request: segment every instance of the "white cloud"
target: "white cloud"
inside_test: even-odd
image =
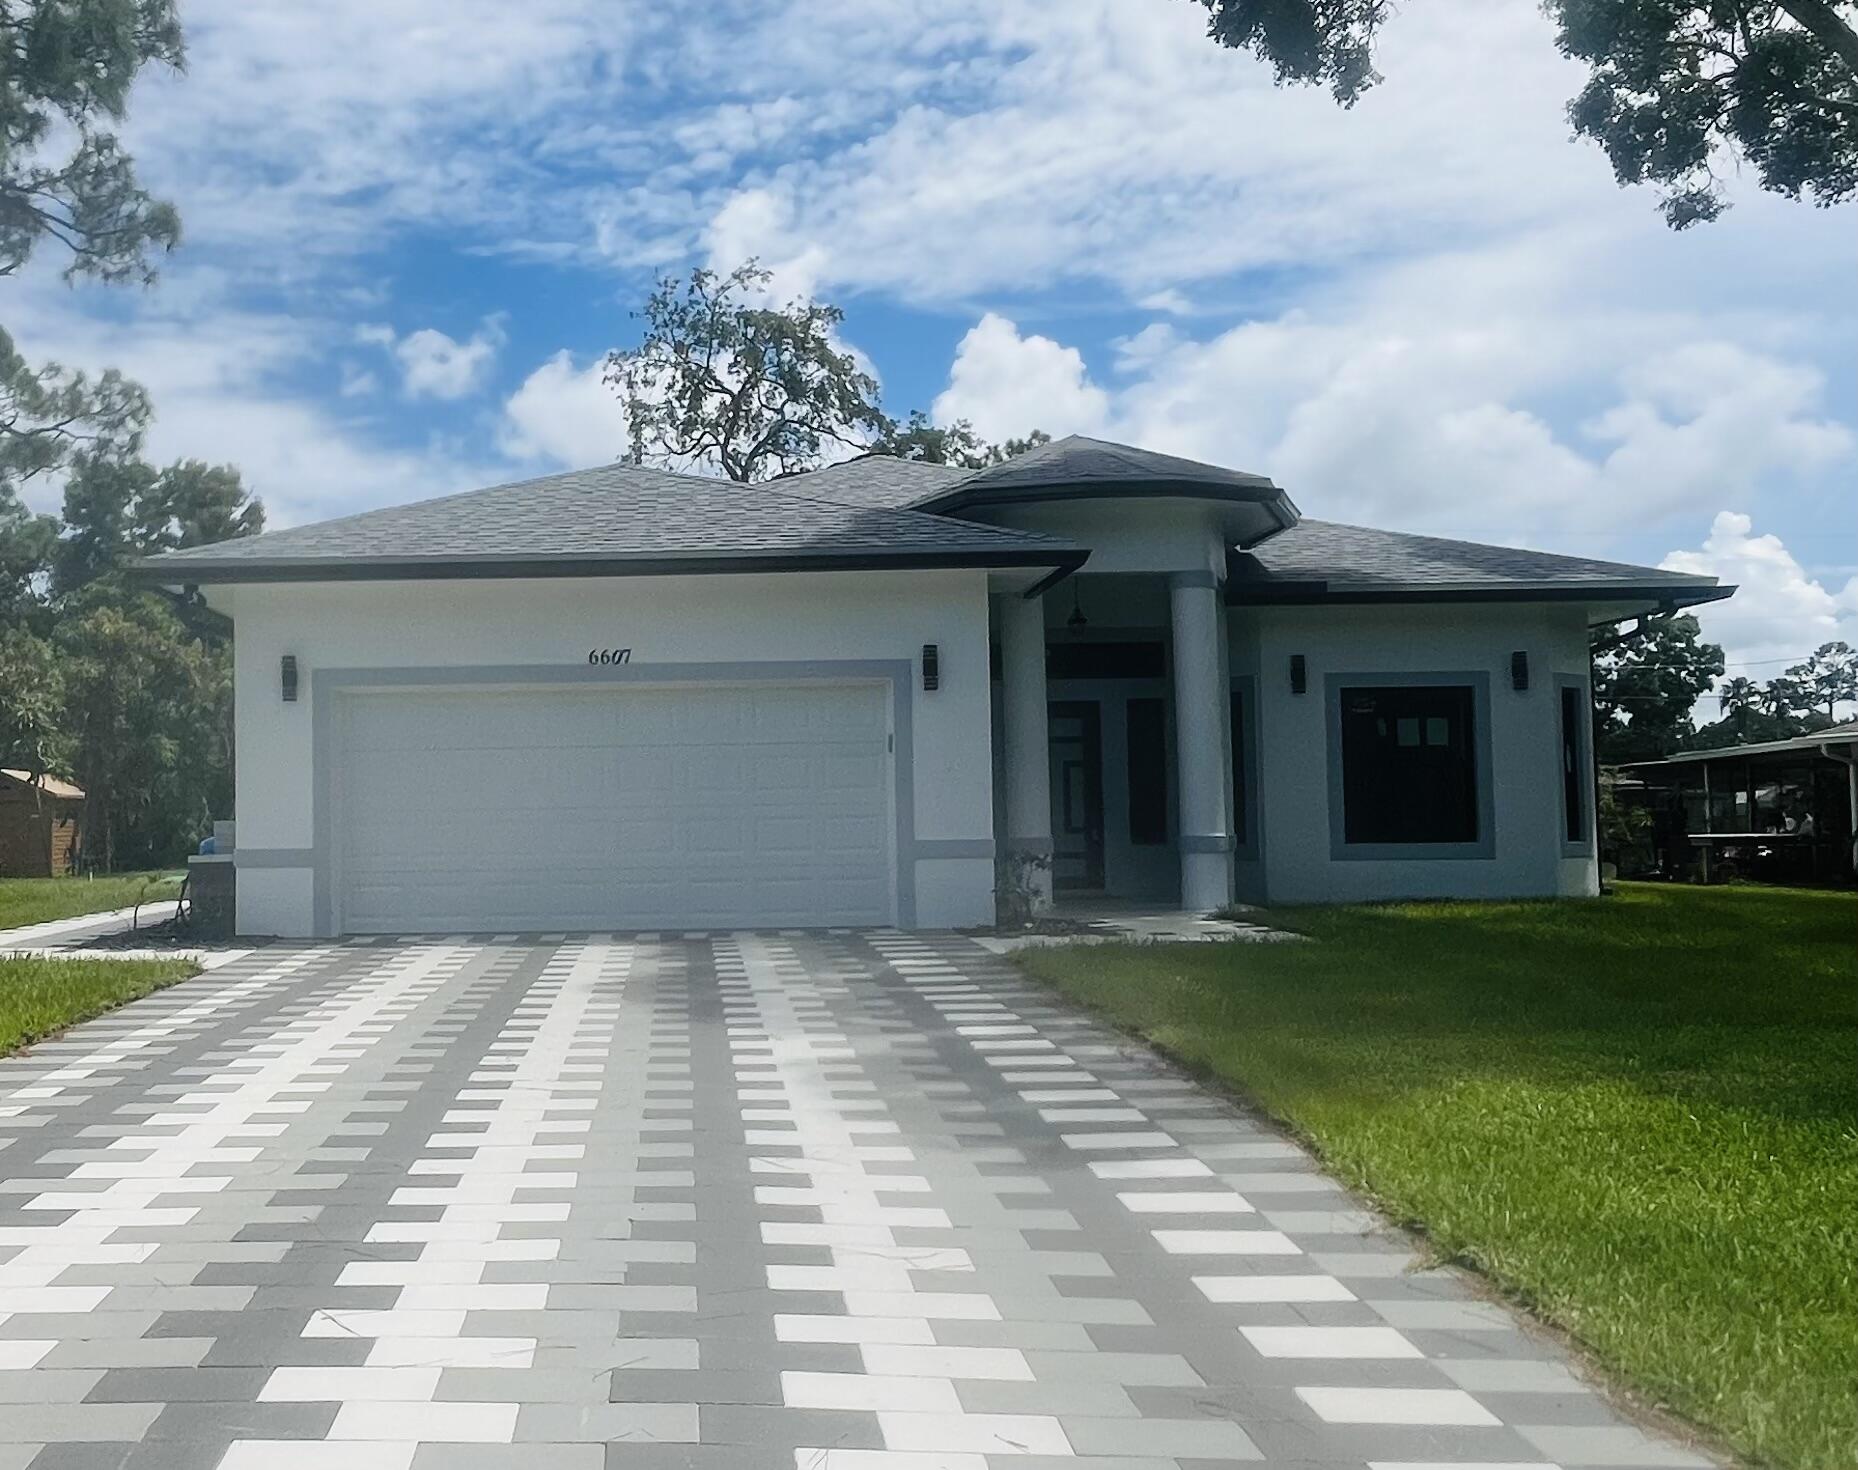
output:
[[[1002,440],[1040,428],[1057,438],[1072,433],[1095,433],[1104,425],[1109,395],[1089,381],[1084,359],[1077,350],[1040,335],[1022,335],[1014,323],[990,312],[961,338],[946,389],[934,399],[933,417],[943,424],[966,418],[984,439]]]
[[[1314,513],[1617,555],[1621,536],[1654,537],[1643,559],[1674,543],[1666,523],[1738,505],[1803,549],[1811,544],[1788,510],[1820,494],[1829,525],[1851,449],[1850,412],[1822,407],[1822,376],[1845,373],[1854,322],[1849,211],[1818,212],[1760,196],[1747,186],[1724,222],[1676,237],[1662,227],[1647,190],[1617,190],[1597,149],[1568,140],[1563,104],[1581,82],[1535,7],[1432,0],[1393,19],[1379,61],[1388,81],[1347,112],[1318,90],[1276,87],[1256,60],[1210,43],[1198,7],[1103,0],[921,0],[907,23],[860,0],[727,0],[700,13],[576,0],[331,0],[313,9],[190,0],[188,74],[139,84],[127,136],[146,177],[181,206],[189,242],[155,296],[72,294],[52,281],[13,280],[7,326],[52,321],[98,348],[74,359],[136,366],[163,411],[156,441],[215,457],[246,453],[299,515],[448,488],[468,465],[597,463],[623,447],[623,422],[587,360],[618,320],[523,344],[527,361],[565,342],[497,411],[423,444],[421,405],[482,387],[496,356],[487,334],[384,333],[397,372],[353,358],[355,320],[412,321],[393,273],[445,252],[524,259],[546,290],[560,266],[614,270],[611,296],[636,302],[645,272],[761,255],[782,297],[813,292],[844,304],[893,379],[918,380],[908,305],[929,304],[971,321],[937,414],[966,413],[989,433],[1093,431],[1272,473]],[[502,263],[440,278],[451,312],[494,312],[513,277]],[[1097,356],[1134,306],[1159,318]],[[247,422],[303,439],[289,451],[244,432]],[[385,412],[380,378],[409,399]]]
[[[603,380],[604,364],[600,359],[578,369],[571,353],[563,349],[539,366],[506,401],[498,441],[503,452],[515,459],[566,468],[587,467],[615,460],[628,446],[624,406]]]
[[[1192,309],[1192,303],[1184,293],[1176,289],[1168,287],[1139,298],[1136,304],[1147,310],[1176,315],[1188,315]]]
[[[1853,433],[1824,416],[1818,373],[1725,342],[1703,340],[1660,351],[1648,345],[1672,326],[1636,333],[1552,300],[1528,315],[1493,316],[1475,300],[1419,329],[1397,287],[1393,295],[1247,323],[1201,342],[1159,323],[1119,343],[1115,377],[1107,387],[1092,381],[1080,352],[989,313],[963,338],[934,413],[943,421],[968,416],[988,438],[1023,433],[1030,427],[1087,432],[1274,475],[1311,515],[1497,540],[1607,534],[1709,509],[1753,485],[1817,473],[1852,457]],[[1578,434],[1559,434],[1534,404],[1585,387],[1607,393],[1607,403]]]
[[[433,398],[452,401],[469,395],[483,383],[506,336],[500,318],[488,318],[470,338],[462,343],[435,328],[422,328],[401,336],[385,325],[369,324],[356,329],[357,341],[384,348],[395,360],[401,371],[403,391],[408,398]]]
[[[1764,684],[1826,642],[1842,640],[1858,646],[1858,576],[1836,591],[1811,576],[1777,535],[1755,533],[1751,516],[1728,510],[1718,512],[1700,549],[1671,552],[1660,564],[1670,570],[1715,576],[1739,589],[1731,599],[1697,610],[1706,637],[1724,646],[1728,677],[1745,676]]]
[[[191,456],[236,465],[249,488],[265,502],[269,525],[284,526],[494,482],[502,469],[450,442],[435,439],[411,448],[385,444],[364,400],[335,398],[325,406],[294,386],[302,369],[352,341],[352,330],[334,322],[238,310],[204,289],[145,296],[132,331],[83,313],[70,293],[34,293],[14,303],[6,321],[29,360],[54,359],[93,372],[112,365],[150,388],[155,410],[145,452],[155,463]],[[34,480],[26,493],[37,508],[55,509],[55,487]]]

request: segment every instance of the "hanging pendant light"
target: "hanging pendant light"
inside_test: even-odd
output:
[[[1066,626],[1073,630],[1080,630],[1087,626],[1088,620],[1082,610],[1079,602],[1078,583],[1074,576],[1072,580],[1074,609],[1066,621]]]

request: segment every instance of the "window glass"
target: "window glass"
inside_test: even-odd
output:
[[[1129,841],[1135,845],[1160,845],[1168,841],[1168,799],[1164,702],[1157,698],[1129,699],[1126,704],[1127,734],[1127,785],[1129,796]]]
[[[1473,688],[1463,685],[1357,687],[1340,689],[1344,840],[1351,844],[1406,843],[1466,843],[1478,840],[1477,772],[1474,751]]]
[[[1582,756],[1581,722],[1583,714],[1579,689],[1564,685],[1560,691],[1560,743],[1565,833],[1568,842],[1586,841],[1587,773]]]

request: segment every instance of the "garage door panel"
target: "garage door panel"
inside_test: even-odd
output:
[[[340,923],[350,931],[713,927],[889,923],[894,907],[888,701],[882,686],[748,686],[576,690],[396,691],[346,696],[339,725],[337,839]]]

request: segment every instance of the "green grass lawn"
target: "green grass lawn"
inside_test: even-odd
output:
[[[1858,896],[1830,892],[1623,885],[1613,898],[1555,903],[1438,903],[1272,911],[1270,919],[1319,943],[1036,949],[1020,957],[1027,969],[1243,1092],[1312,1141],[1332,1168],[1399,1219],[1425,1228],[1440,1255],[1472,1265],[1577,1339],[1619,1377],[1765,1463],[1824,1470],[1858,1465]]]
[[[167,872],[83,877],[0,879],[0,930],[126,907],[138,902],[177,896],[180,886],[180,875]]]
[[[147,994],[197,972],[197,966],[180,960],[127,960],[100,958],[37,958],[0,956],[0,1056],[66,1027]]]

